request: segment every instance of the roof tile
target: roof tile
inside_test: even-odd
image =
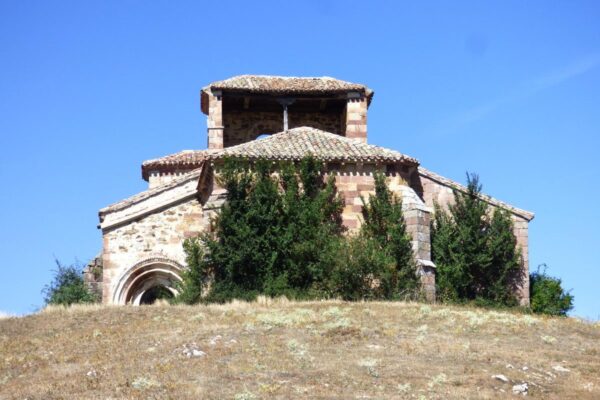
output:
[[[226,157],[234,157],[249,159],[298,160],[310,155],[319,160],[333,162],[403,162],[414,165],[418,165],[418,160],[393,150],[368,144],[314,128],[308,127],[300,127],[272,135],[266,138],[252,141],[220,150],[210,150],[184,151],[156,159],[145,161],[142,165],[144,179],[148,179],[149,172],[154,169],[163,171],[192,169],[201,165],[203,161],[220,159]]]
[[[118,211],[145,200],[151,197],[156,196],[172,188],[180,185],[191,180],[197,180],[202,172],[202,163],[200,163],[199,167],[194,169],[187,173],[175,179],[170,182],[144,191],[136,194],[118,202],[114,203],[99,210],[100,219],[102,220],[103,215]]]
[[[418,160],[393,150],[369,144],[311,127],[298,127],[257,140],[226,148],[217,152],[206,154],[207,159],[216,159],[228,156],[252,159],[259,159],[263,158],[281,160],[298,160],[307,156],[311,156],[323,161],[374,162],[406,162],[410,164],[418,165]]]
[[[245,91],[253,93],[269,93],[273,94],[294,93],[301,93],[305,94],[316,93],[341,93],[353,91],[357,91],[365,93],[369,97],[373,96],[373,91],[366,86],[361,84],[353,83],[329,77],[292,77],[278,76],[256,75],[242,75],[211,83],[208,87],[212,89],[225,90],[234,90]]]

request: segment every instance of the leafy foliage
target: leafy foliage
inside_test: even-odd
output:
[[[447,212],[436,205],[435,216],[432,222],[431,232],[432,258],[437,267],[436,284],[439,298],[448,301],[483,300],[502,305],[517,305],[516,292],[523,279],[521,254],[517,248],[510,215],[504,210],[496,209],[491,213],[487,204],[480,198],[481,188],[477,174],[467,174],[468,184],[466,193],[455,191],[455,202]]]
[[[360,235],[338,241],[338,256],[331,260],[332,270],[331,279],[329,283],[332,294],[347,300],[366,300],[390,298],[393,291],[392,283],[396,264],[394,259],[388,254],[382,250],[381,246],[375,239]]]
[[[184,275],[178,301],[192,303],[200,301],[222,302],[235,298],[251,300],[261,293],[271,296],[285,295],[290,298],[316,298],[341,297],[347,299],[388,299],[405,297],[415,292],[418,285],[409,237],[406,232],[401,203],[388,189],[383,175],[376,176],[376,192],[364,206],[364,223],[358,235],[345,237],[342,222],[343,202],[336,192],[334,177],[324,179],[318,162],[312,158],[306,158],[297,164],[286,163],[277,165],[261,162],[251,165],[237,160],[227,160],[219,173],[219,182],[227,191],[226,201],[213,223],[212,232],[184,242],[188,268]]]
[[[320,166],[313,158],[306,158],[297,165],[285,164],[276,166],[279,173],[275,174],[275,166],[266,162],[258,162],[252,166],[238,160],[227,160],[220,173],[220,184],[227,189],[227,197],[219,215],[213,222],[213,231],[202,235],[199,239],[190,239],[184,244],[188,259],[188,269],[184,277],[181,301],[196,302],[203,293],[202,288],[207,287],[206,300],[221,302],[233,298],[252,299],[261,292],[270,296],[285,295],[292,297],[315,297],[319,292],[322,297],[327,286],[322,283],[328,279],[330,268],[326,261],[330,258],[328,252],[342,232],[341,215],[343,203],[336,192],[333,177],[324,183],[320,170]],[[210,279],[210,289],[207,285]]]
[[[558,278],[550,276],[546,274],[546,264],[539,265],[537,271],[530,275],[530,301],[532,312],[560,316],[565,316],[573,307],[574,296],[562,288],[562,281]]]
[[[368,202],[363,200],[363,212],[364,222],[361,228],[360,237],[368,248],[370,243],[381,255],[377,255],[373,260],[380,264],[381,268],[375,268],[372,272],[378,280],[381,294],[377,297],[389,299],[414,293],[418,286],[418,277],[416,273],[416,266],[414,262],[410,236],[406,233],[406,225],[402,210],[402,202],[389,189],[386,183],[385,175],[378,173],[375,177],[375,194],[370,196]],[[385,259],[390,261],[386,264],[382,264]]]
[[[202,291],[205,284],[205,278],[209,272],[204,269],[207,264],[203,262],[204,254],[203,248],[200,242],[199,238],[190,238],[183,242],[184,251],[186,255],[186,264],[190,267],[183,270],[182,275],[182,282],[178,283],[179,294],[174,300],[174,302],[189,304],[193,304],[198,302],[202,295]]]
[[[97,297],[86,286],[82,276],[81,269],[74,265],[62,265],[59,260],[55,260],[57,268],[52,281],[49,285],[46,285],[42,291],[44,295],[44,300],[47,305],[69,305],[77,303],[92,303],[98,301]]]

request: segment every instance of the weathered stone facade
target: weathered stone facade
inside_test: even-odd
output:
[[[159,259],[170,260],[182,266],[186,264],[182,244],[184,239],[197,235],[207,228],[203,216],[202,205],[195,197],[175,204],[168,208],[151,214],[138,220],[134,220],[124,225],[104,229],[103,236],[104,247],[102,255],[104,266],[104,282],[103,299],[113,298],[112,302],[118,303],[117,299],[122,293],[116,293],[116,285],[127,273],[129,269],[145,260],[149,262]]]
[[[201,91],[201,109],[207,115],[208,149],[183,152],[144,162],[141,176],[150,183],[148,190],[101,210],[100,221],[103,237],[101,258],[102,302],[116,304],[140,304],[147,300],[146,295],[152,287],[162,286],[174,293],[185,259],[182,244],[185,239],[205,231],[210,228],[210,218],[217,213],[225,198],[225,191],[216,184],[215,173],[224,157],[240,157],[250,160],[263,159],[296,161],[309,154],[323,162],[323,173],[334,176],[338,192],[344,200],[343,222],[351,234],[359,229],[362,219],[362,201],[374,192],[374,174],[379,171],[387,176],[390,189],[402,201],[407,231],[412,236],[412,246],[426,296],[430,301],[435,301],[435,265],[431,262],[430,223],[434,202],[446,207],[454,200],[453,190],[465,190],[462,186],[420,167],[418,161],[395,151],[367,144],[367,110],[374,92],[364,86],[327,78],[298,78],[242,76],[212,84]],[[524,272],[528,267],[528,224],[534,215],[486,196],[482,196],[490,205],[510,210],[515,226],[515,234],[524,258]],[[520,293],[522,303],[528,304],[528,281]],[[92,279],[91,268],[86,280],[98,279],[97,270]],[[255,140],[260,134],[272,134],[264,140]]]
[[[95,295],[98,299],[102,299],[103,295],[103,260],[101,252],[100,254],[90,261],[86,266],[83,271],[83,277],[87,287],[90,292]]]

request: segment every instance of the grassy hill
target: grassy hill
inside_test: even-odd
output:
[[[550,318],[469,308],[405,303],[347,303],[334,301],[298,303],[262,300],[257,303],[236,303],[218,306],[74,307],[69,309],[51,308],[29,317],[0,319],[0,399],[145,399],[149,398],[204,399],[330,398],[345,399],[381,399],[514,398],[513,386],[527,383],[529,398],[584,399],[600,398],[600,325],[569,319]]]

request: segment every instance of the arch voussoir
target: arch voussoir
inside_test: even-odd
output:
[[[143,294],[148,290],[158,286],[163,286],[175,296],[177,293],[175,282],[181,281],[181,274],[183,266],[176,261],[165,258],[149,258],[139,262],[130,268],[120,277],[113,293],[113,304],[118,304],[123,305],[128,304],[139,305]]]

